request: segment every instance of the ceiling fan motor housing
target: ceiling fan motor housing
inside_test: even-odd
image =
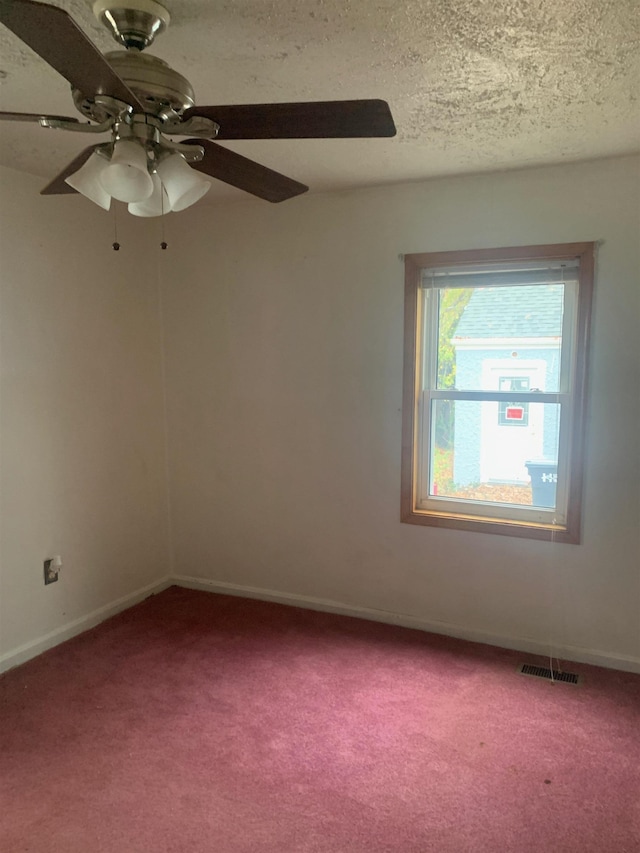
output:
[[[114,51],[105,55],[111,66],[143,105],[145,113],[156,115],[173,111],[179,115],[194,104],[194,92],[188,80],[159,58],[141,53],[170,23],[170,14],[157,0],[95,0],[93,7],[94,15],[111,33],[115,40],[126,47],[127,51]],[[104,122],[109,116],[103,107],[95,103],[95,96],[102,93],[73,89],[74,102],[79,111],[88,118],[98,122]]]
[[[133,51],[113,51],[105,55],[112,67],[145,107],[145,112],[154,115],[165,113],[168,109],[180,114],[195,104],[193,87],[185,77],[172,69],[166,62],[154,56]],[[88,118],[100,122],[104,121],[108,116],[102,108],[93,101],[97,93],[82,92],[74,88],[73,97],[77,109]]]

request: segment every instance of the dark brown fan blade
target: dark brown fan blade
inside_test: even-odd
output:
[[[0,112],[0,121],[16,121],[39,122],[43,119],[51,119],[59,121],[71,122],[81,124],[77,119],[63,116],[54,116],[42,113],[38,114],[11,112]]]
[[[217,139],[335,138],[394,137],[396,130],[388,104],[384,100],[366,100],[214,106],[194,106],[184,113],[184,119],[194,116],[205,116],[221,126]]]
[[[67,12],[60,8],[33,0],[0,0],[0,21],[67,80],[74,87],[88,96],[99,94],[109,95],[144,111],[136,97]]]
[[[201,145],[205,150],[204,160],[191,164],[192,167],[228,184],[271,202],[280,202],[308,191],[307,186],[285,176],[255,162],[235,152],[207,140],[194,139],[186,141],[186,144]]]
[[[56,176],[45,188],[41,190],[41,194],[60,194],[74,193],[78,192],[65,182],[65,178],[73,174],[80,169],[89,158],[97,146],[90,146],[82,151],[74,160],[67,165],[65,169]]]

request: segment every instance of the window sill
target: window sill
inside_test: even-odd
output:
[[[473,532],[478,532],[570,544],[579,544],[581,531],[572,529],[570,525],[565,526],[518,521],[506,518],[498,518],[486,519],[454,513],[444,513],[410,509],[402,511],[401,522],[410,524]]]

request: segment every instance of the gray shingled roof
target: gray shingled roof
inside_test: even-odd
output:
[[[492,287],[475,289],[462,315],[454,334],[454,340],[484,338],[552,337],[561,336],[563,305],[563,285],[539,285],[529,286],[523,285],[515,287]]]

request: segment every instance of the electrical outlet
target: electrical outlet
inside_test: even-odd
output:
[[[44,581],[45,585],[47,585],[58,581],[59,577],[59,568],[54,565],[54,559],[55,558],[44,560]]]

